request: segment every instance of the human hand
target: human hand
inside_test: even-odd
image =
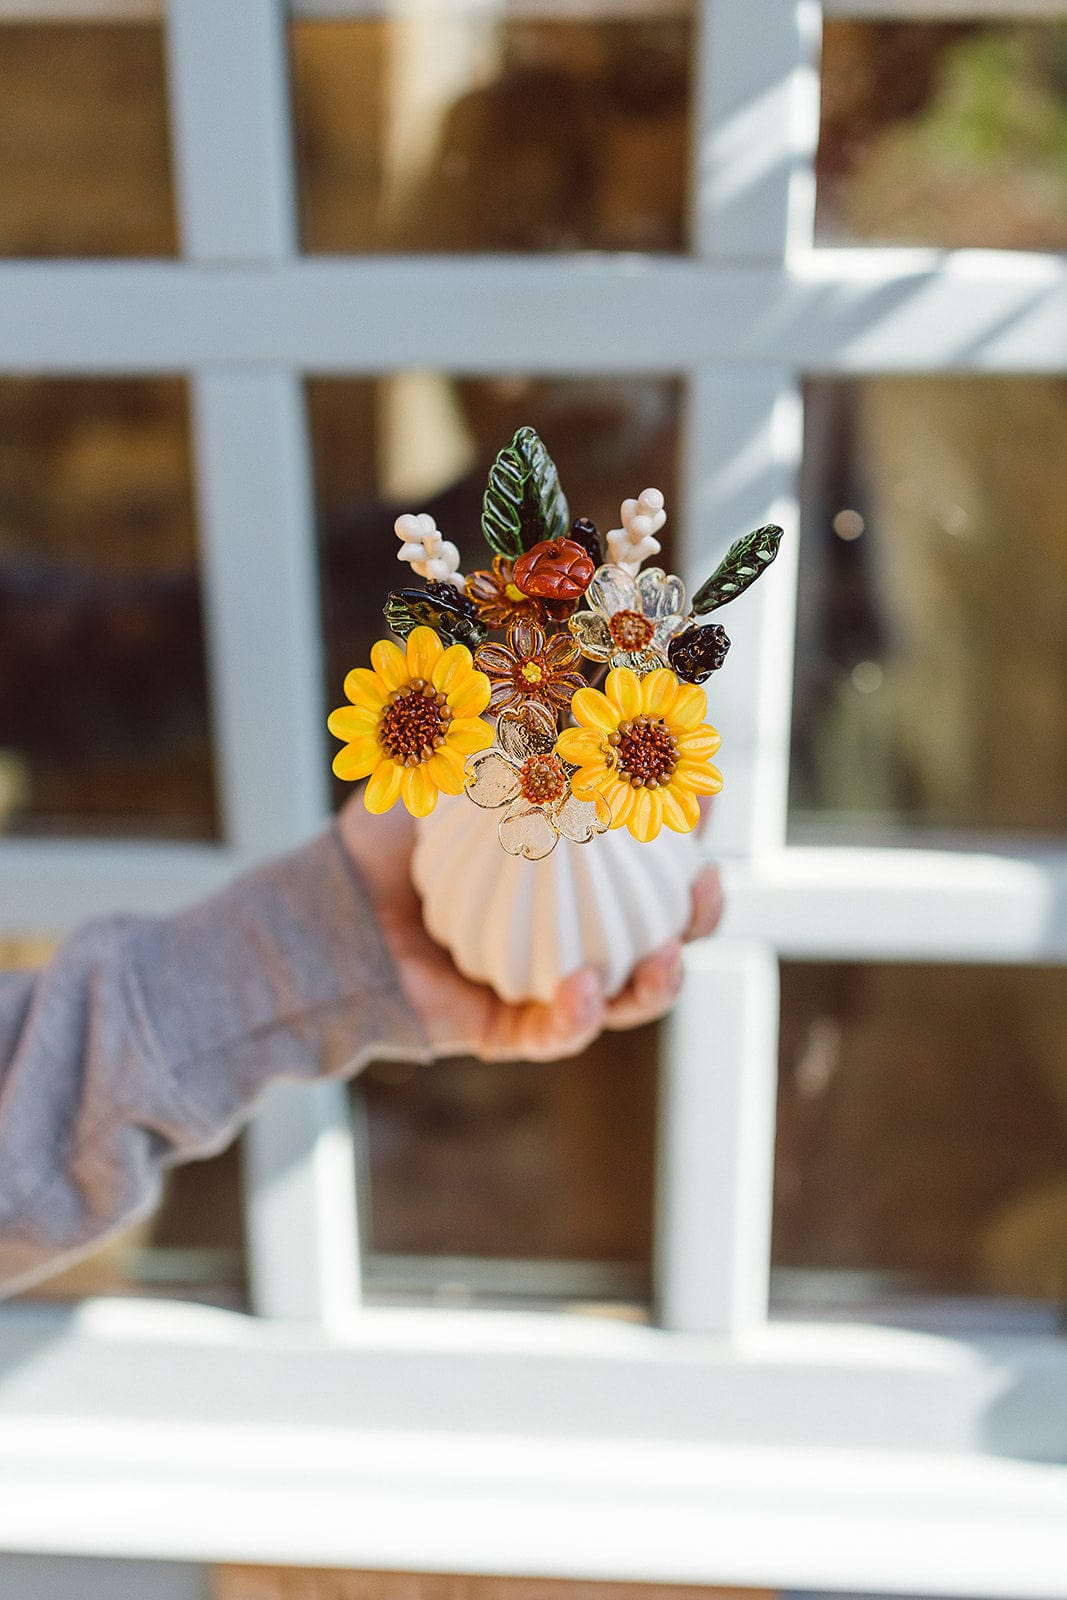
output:
[[[484,1060],[549,1060],[578,1054],[605,1029],[629,1029],[662,1017],[675,1002],[683,982],[682,942],[711,934],[723,911],[719,873],[707,866],[694,881],[690,921],[681,939],[671,941],[637,966],[624,989],[608,1001],[597,973],[585,968],[564,980],[551,1003],[508,1004],[488,988],[460,975],[447,952],[432,940],[423,925],[420,902],[411,880],[410,860],[414,837],[414,822],[402,807],[371,817],[356,794],[345,805],[337,818],[342,841],[364,881],[406,995],[437,1055],[472,1054]]]

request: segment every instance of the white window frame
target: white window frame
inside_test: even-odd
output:
[[[187,1306],[92,1301],[69,1312],[20,1306],[0,1315],[0,1550],[1017,1597],[1067,1593],[1066,1346],[1056,1338],[940,1338],[884,1328],[766,1322],[779,957],[1064,962],[1067,852],[863,850],[788,846],[786,816],[803,375],[905,372],[1059,373],[1067,350],[1067,265],[1062,257],[978,251],[812,249],[820,10],[813,0],[700,0],[695,98],[694,251],[685,258],[307,258],[298,253],[286,73],[287,16],[371,14],[373,0],[168,0],[165,12],[183,256],[179,261],[0,263],[0,372],[182,373],[190,382],[214,724],[226,843],[216,847],[2,841],[0,895],[6,925],[53,928],[124,905],[166,910],[313,832],[326,812],[313,512],[302,389],[305,372],[674,372],[686,378],[682,567],[697,576],[737,533],[773,519],[788,531],[774,576],[743,601],[747,672],[724,673],[715,706],[731,765],[709,848],[725,861],[731,902],[722,937],[691,953],[691,980],[671,1025],[663,1077],[654,1328],[552,1316],[360,1308],[351,1133],[342,1089],[277,1094],[248,1134],[251,1275],[258,1320]],[[832,0],[833,15],[1064,16],[1062,0]],[[152,0],[0,0],[0,18],[160,15]],[[523,324],[514,304],[540,304],[552,313]],[[257,559],[268,528],[273,560]]]

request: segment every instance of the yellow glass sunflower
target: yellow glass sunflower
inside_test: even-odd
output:
[[[722,785],[721,773],[709,761],[721,742],[717,730],[702,721],[706,711],[706,696],[699,687],[681,682],[671,670],[662,667],[641,677],[623,666],[608,673],[603,692],[587,687],[574,694],[571,709],[579,726],[561,732],[555,753],[578,769],[571,777],[572,792],[586,801],[600,794],[612,810],[611,829],[625,825],[641,843],[655,838],[664,825],[678,833],[693,830],[700,818],[698,796],[717,793]]]
[[[474,668],[471,652],[460,643],[445,648],[432,628],[418,625],[407,637],[405,651],[389,640],[378,640],[371,652],[372,669],[355,667],[346,677],[343,690],[351,703],[330,713],[328,729],[346,744],[334,757],[333,772],[344,780],[368,779],[363,798],[368,812],[384,813],[400,798],[412,816],[425,816],[434,809],[439,791],[457,795],[463,791],[465,758],[493,744],[493,729],[479,717],[491,698],[489,678]]]

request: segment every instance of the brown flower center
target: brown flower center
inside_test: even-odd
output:
[[[399,765],[415,766],[426,760],[445,743],[445,734],[453,716],[447,705],[445,695],[437,692],[424,680],[416,678],[390,695],[379,722],[377,739],[387,755]]]
[[[634,788],[654,788],[669,784],[679,757],[677,744],[662,718],[640,716],[630,721],[620,722],[618,731],[609,742],[614,746],[618,771]]]
[[[641,613],[633,610],[619,610],[609,620],[609,628],[613,642],[622,651],[639,651],[645,648],[653,638],[654,630],[652,623]]]
[[[531,803],[546,804],[559,799],[567,788],[566,773],[559,759],[551,754],[530,756],[523,764],[519,772],[522,796]]]

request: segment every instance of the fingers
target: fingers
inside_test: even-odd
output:
[[[606,1008],[602,984],[596,971],[587,968],[572,974],[562,983],[549,1004],[533,1002],[518,1006],[498,1002],[483,1052],[489,1059],[518,1058],[535,1061],[548,1061],[577,1055],[594,1041],[605,1025]]]
[[[607,1003],[604,1020],[605,1027],[615,1030],[629,1029],[660,1019],[669,1011],[677,999],[683,984],[685,973],[680,941],[675,940],[665,945],[638,965],[624,989]]]
[[[684,940],[689,941],[710,935],[718,925],[723,911],[723,892],[720,876],[715,868],[710,866],[703,869],[694,882],[691,891],[691,911],[690,920],[683,936]]]

